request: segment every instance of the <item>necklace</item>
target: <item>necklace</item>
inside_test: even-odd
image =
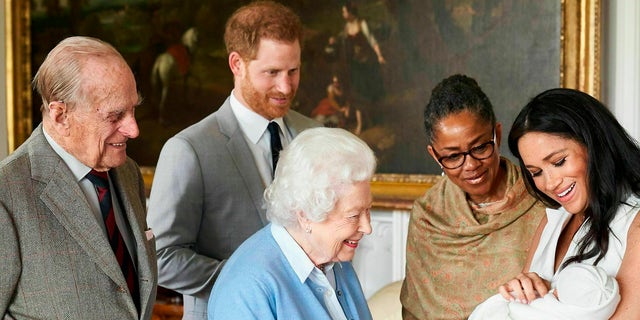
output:
[[[486,202],[475,204],[480,208],[482,208],[487,207],[496,203],[500,202],[500,200],[496,200],[498,201]]]

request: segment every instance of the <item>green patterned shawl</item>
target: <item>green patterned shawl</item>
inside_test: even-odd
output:
[[[401,298],[404,319],[466,319],[477,305],[497,292],[497,287],[522,271],[526,259],[530,241],[545,211],[543,205],[528,194],[519,169],[506,158],[502,158],[501,165],[506,168],[507,189],[504,200],[482,209],[470,205],[463,190],[445,177],[414,203],[408,231],[406,277],[402,287]]]

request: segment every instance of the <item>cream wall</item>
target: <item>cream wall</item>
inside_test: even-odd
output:
[[[605,29],[603,42],[604,58],[602,68],[604,100],[613,111],[619,121],[636,140],[640,140],[640,14],[640,2],[636,0],[618,0],[616,1],[602,1],[607,3],[606,11],[603,15],[603,19],[608,22]]]

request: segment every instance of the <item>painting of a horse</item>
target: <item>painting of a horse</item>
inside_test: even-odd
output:
[[[186,30],[182,36],[181,41],[168,46],[165,52],[159,54],[156,58],[151,71],[151,83],[154,94],[154,98],[158,99],[157,109],[158,119],[161,123],[166,121],[166,109],[167,99],[170,89],[179,87],[186,93],[190,67],[195,50],[196,50],[198,38],[198,33],[197,28],[193,27]],[[189,95],[185,94],[185,97]]]

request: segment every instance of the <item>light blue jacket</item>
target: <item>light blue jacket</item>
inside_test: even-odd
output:
[[[328,313],[321,302],[322,298],[316,295],[318,287],[309,279],[302,283],[290,265],[271,233],[271,224],[269,224],[248,239],[237,249],[226,263],[214,285],[208,304],[208,318],[217,320],[230,319],[331,319]],[[350,262],[338,262],[334,266],[336,285],[335,293],[347,319],[371,319],[371,315],[357,276]]]

